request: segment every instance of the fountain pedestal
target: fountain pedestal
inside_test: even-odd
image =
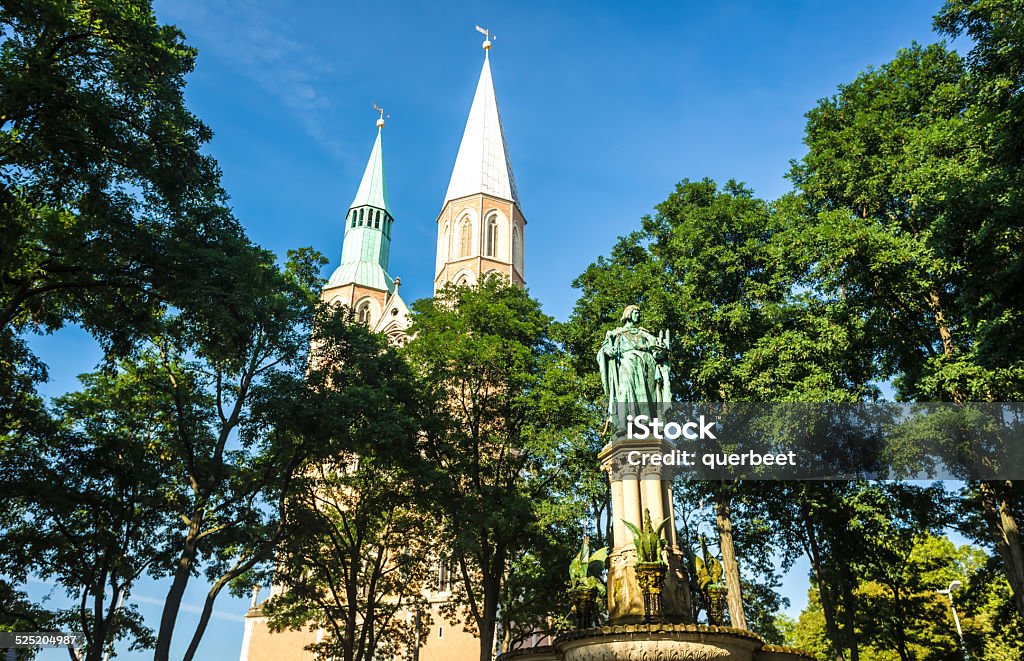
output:
[[[642,528],[644,509],[649,510],[655,526],[669,516],[665,530],[667,544],[664,559],[668,566],[662,596],[662,611],[664,619],[670,622],[683,623],[692,621],[691,598],[683,554],[677,544],[671,484],[675,468],[670,465],[639,464],[643,459],[673,453],[675,449],[667,441],[630,439],[619,437],[607,444],[599,455],[602,467],[608,474],[611,483],[613,536],[607,580],[608,612],[611,625],[641,623],[644,619],[644,601],[635,570],[637,558],[632,539],[622,521],[627,521]]]

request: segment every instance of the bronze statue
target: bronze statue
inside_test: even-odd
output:
[[[634,304],[625,307],[621,319],[623,325],[607,333],[597,356],[602,382],[607,399],[608,419],[621,434],[627,428],[628,416],[646,415],[651,418],[659,416],[672,400],[668,361],[669,339],[668,330],[660,332],[657,337],[639,326],[640,308]]]

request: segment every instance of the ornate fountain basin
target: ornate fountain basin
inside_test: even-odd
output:
[[[716,626],[681,624],[638,624],[634,625],[610,626],[570,632],[556,638],[554,645],[562,661],[796,661],[812,658],[793,650],[769,646],[757,635],[745,630]]]

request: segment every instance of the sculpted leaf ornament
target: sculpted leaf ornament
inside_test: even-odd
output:
[[[649,509],[645,509],[644,519],[642,529],[626,520],[622,520],[632,533],[637,554],[637,563],[663,563],[662,552],[667,543],[662,536],[662,531],[669,520],[668,516],[655,528],[652,523]]]

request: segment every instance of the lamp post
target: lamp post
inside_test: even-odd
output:
[[[959,638],[960,646],[963,651],[965,661],[969,661],[969,658],[964,640],[961,626],[953,599],[953,593],[962,587],[962,583],[958,580],[952,581],[947,589],[936,590],[938,594],[948,596],[949,601],[953,617]]]

